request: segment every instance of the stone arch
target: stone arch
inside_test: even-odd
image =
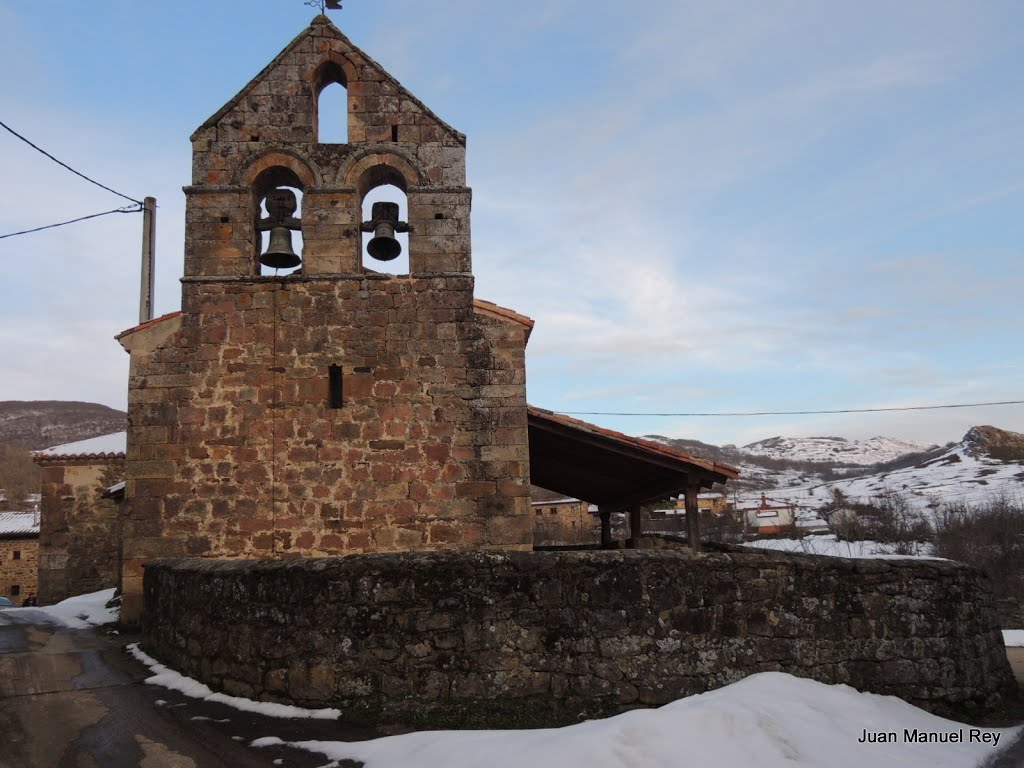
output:
[[[327,53],[321,61],[309,74],[307,78],[311,86],[313,108],[312,123],[315,142],[323,143],[325,138],[322,134],[320,115],[322,91],[332,85],[336,84],[345,90],[345,119],[346,125],[351,111],[351,101],[348,93],[349,83],[355,80],[355,69],[345,56],[332,51]],[[345,130],[345,140],[347,144],[347,124]]]
[[[360,201],[370,189],[383,183],[391,183],[406,192],[411,187],[422,186],[425,176],[415,160],[393,149],[382,151],[368,148],[351,156],[348,162],[341,170],[338,177],[339,186],[356,187]],[[373,180],[373,173],[383,174],[389,177],[389,181],[379,181],[366,187],[361,185]]]
[[[398,190],[398,196],[390,200],[391,195],[385,191],[384,199],[406,209],[403,218],[407,218],[409,189],[418,186],[422,175],[419,169],[408,159],[397,153],[369,150],[357,154],[342,172],[341,178],[346,186],[355,188],[356,194],[354,200],[356,207],[355,213],[358,221],[367,221],[369,215],[365,209],[368,194],[379,187],[391,186]],[[402,273],[401,264],[407,263],[411,273],[415,250],[414,234],[402,229],[397,240],[406,242],[403,260],[392,263],[392,269],[397,268],[394,274]],[[357,263],[365,270],[378,271],[377,264],[368,261],[369,256],[364,254],[364,241],[368,236],[357,238]]]
[[[306,79],[312,84],[314,97],[318,95],[325,86],[331,83],[337,83],[347,88],[357,79],[355,66],[343,55],[334,51],[330,51],[325,54],[317,65],[307,74]]]
[[[306,190],[316,186],[320,180],[320,175],[316,171],[315,167],[298,153],[290,150],[272,150],[259,156],[245,167],[242,178],[245,185],[249,187],[254,226],[251,253],[252,271],[257,275],[261,273],[260,257],[263,249],[263,233],[258,225],[261,218],[261,203],[271,190],[282,187],[298,190],[297,198],[302,198]],[[307,216],[296,214],[301,222],[309,220]],[[301,253],[301,245],[295,250]],[[299,230],[300,238],[303,233]]]
[[[276,173],[282,174],[286,171],[290,171],[293,180],[299,182],[296,186],[303,190],[313,187],[322,185],[321,175],[316,165],[298,151],[288,148],[278,148],[269,150],[255,158],[243,167],[238,182],[255,190],[255,186],[258,179],[268,179],[267,172],[275,168],[281,169]]]

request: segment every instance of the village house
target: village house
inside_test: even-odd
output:
[[[530,503],[534,513],[534,547],[554,547],[593,544],[600,540],[600,519],[597,506],[575,498],[567,498],[563,497],[544,500],[534,500]]]
[[[0,596],[8,598],[19,606],[28,596],[38,593],[38,561],[40,528],[38,511],[11,511],[0,513]]]
[[[744,517],[745,535],[749,537],[774,536],[782,535],[794,532],[797,528],[796,513],[797,508],[795,504],[782,500],[771,499],[762,494],[759,503],[754,506],[742,508],[740,511]]]
[[[121,526],[119,506],[104,493],[114,483],[124,478],[126,434],[122,432],[41,450],[33,455],[41,470],[41,499],[38,537],[38,599],[41,604],[52,604],[72,596],[118,585],[121,565]]]

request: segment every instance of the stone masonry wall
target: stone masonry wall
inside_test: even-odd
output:
[[[665,702],[734,682],[754,672],[779,671],[899,697],[938,713],[992,703],[1014,687],[987,582],[982,573],[951,561],[851,560],[753,553],[701,554],[663,550],[591,552],[370,554],[341,558],[267,562],[157,561],[146,567],[144,647],[161,661],[218,689],[250,698],[341,708],[346,718],[425,725],[485,726],[554,724]]]
[[[31,594],[38,592],[38,538],[34,536],[21,538],[0,538],[0,595],[11,599],[18,605]],[[18,586],[18,594],[14,594],[12,586]]]
[[[222,282],[199,286],[189,293],[180,331],[133,367],[130,389],[125,581],[126,601],[141,597],[141,563],[150,557],[296,557],[379,550],[529,548],[532,544],[525,389],[525,327],[473,311],[471,277],[427,279],[407,278]],[[342,367],[343,407],[329,407],[328,369]]]
[[[123,459],[101,463],[73,462],[61,465],[42,463],[38,591],[39,604],[48,605],[72,596],[117,586],[120,577],[121,523],[118,506],[113,500],[102,498],[103,491],[123,479],[125,469]]]

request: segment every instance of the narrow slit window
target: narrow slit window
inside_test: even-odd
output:
[[[329,368],[329,406],[333,409],[339,409],[343,407],[343,388],[342,367],[336,364],[332,364]]]
[[[13,550],[13,560],[20,560],[21,558],[21,551],[19,551],[15,550],[14,552]]]

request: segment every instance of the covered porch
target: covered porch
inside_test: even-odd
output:
[[[690,545],[695,551],[700,551],[700,527],[697,497],[702,490],[738,477],[738,470],[731,466],[695,457],[662,444],[629,436],[550,411],[529,405],[528,414],[531,484],[598,505],[601,528],[600,542],[603,547],[612,546],[611,517],[616,512],[627,512],[630,521],[628,546],[635,544],[642,534],[641,506],[645,504],[684,494],[687,537]]]

